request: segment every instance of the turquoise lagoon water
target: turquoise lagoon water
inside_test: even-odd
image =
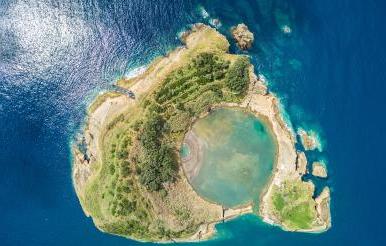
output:
[[[236,109],[225,108],[214,111],[206,117],[197,121],[194,125],[192,129],[197,136],[203,142],[202,146],[203,152],[202,165],[197,175],[191,182],[196,191],[205,198],[228,207],[234,207],[247,204],[249,202],[253,202],[258,203],[260,193],[261,193],[270,177],[275,159],[276,147],[274,137],[265,124],[259,119],[252,114]]]
[[[188,145],[184,143],[185,144],[182,144],[180,151],[180,156],[181,158],[185,158],[185,157],[189,156],[190,152],[189,146]]]

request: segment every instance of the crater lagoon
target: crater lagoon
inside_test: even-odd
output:
[[[258,205],[260,195],[269,181],[275,161],[276,148],[275,139],[273,134],[266,123],[251,113],[247,113],[240,109],[230,108],[221,108],[214,111],[207,116],[197,121],[193,126],[191,132],[186,135],[189,136],[194,136],[192,142],[192,137],[187,142],[187,137],[181,149],[181,156],[183,159],[193,159],[195,163],[189,163],[196,167],[196,172],[192,175],[187,175],[190,182],[194,189],[203,197],[208,200],[222,205],[225,207],[238,207],[253,202],[255,206]],[[195,155],[195,158],[189,158],[189,155]]]

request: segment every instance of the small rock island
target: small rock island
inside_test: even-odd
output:
[[[246,25],[242,23],[243,24],[239,24],[235,27],[233,27],[232,26],[231,31],[233,37],[236,41],[239,48],[243,50],[246,50],[251,48],[254,40],[254,34],[250,31]]]
[[[324,163],[320,162],[313,162],[312,167],[312,175],[318,177],[323,178],[327,178],[328,174],[327,175],[327,170]]]
[[[313,131],[307,131],[302,128],[299,128],[297,132],[300,137],[301,142],[303,146],[306,151],[313,150],[318,149],[316,150],[322,151],[322,147],[318,138],[317,134]]]
[[[315,232],[324,231],[331,227],[330,210],[330,191],[327,187],[314,199],[315,186],[311,181],[303,182],[302,177],[306,172],[307,160],[304,153],[295,149],[296,135],[283,118],[277,97],[269,91],[263,79],[254,73],[254,68],[246,56],[228,53],[229,43],[226,38],[214,29],[202,24],[196,24],[183,37],[184,46],[176,49],[166,56],[154,60],[144,72],[133,78],[119,80],[116,86],[121,89],[116,92],[108,92],[98,96],[89,108],[87,120],[82,136],[81,143],[74,146],[73,183],[79,200],[86,215],[92,217],[94,223],[101,231],[141,241],[164,242],[194,241],[209,239],[215,232],[215,224],[248,213],[256,214],[266,222],[290,231]],[[186,142],[190,145],[186,155],[201,147],[193,142],[189,144],[189,134],[197,121],[206,117],[218,109],[226,108],[241,110],[265,123],[259,127],[272,134],[274,146],[272,172],[262,192],[254,196],[260,197],[257,209],[253,201],[235,207],[217,203],[202,196],[192,187],[190,175],[200,170],[200,163],[196,156],[184,157],[181,153]],[[250,41],[239,47],[250,47]],[[189,158],[189,167],[185,164]]]

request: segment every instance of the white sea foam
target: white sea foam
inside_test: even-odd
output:
[[[277,99],[278,97],[278,106],[280,113],[282,116],[283,120],[286,125],[287,129],[291,132],[292,136],[296,139],[295,137],[296,135],[289,115],[285,109],[284,104],[283,106],[282,98],[281,98],[276,95],[275,96]]]
[[[124,78],[127,79],[133,78],[144,73],[146,71],[147,67],[146,65],[142,66],[141,66],[133,69],[128,72],[124,75]]]
[[[266,85],[268,85],[267,80],[265,76],[263,74],[259,73],[258,76],[259,81],[261,81]]]
[[[320,132],[321,132],[320,127],[314,125],[312,126],[308,126],[305,124],[303,122],[303,125],[305,125],[303,129],[303,127],[298,128],[297,132],[299,135],[299,132],[301,129],[307,132],[307,134],[311,136],[314,140],[315,138],[316,145],[316,149],[320,152],[322,152],[324,148],[324,145],[325,143],[321,137]]]
[[[209,24],[214,27],[218,29],[219,28],[223,25],[222,24],[220,20],[216,18],[212,18],[209,20]]]
[[[206,11],[204,7],[200,6],[199,7],[200,13],[203,18],[205,19],[209,17],[210,16],[208,12]]]
[[[292,31],[293,30],[289,27],[291,26],[285,25],[284,26],[283,25],[281,29],[283,33],[290,34]]]

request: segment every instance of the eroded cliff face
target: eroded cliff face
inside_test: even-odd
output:
[[[243,50],[250,49],[253,43],[254,39],[254,35],[253,33],[249,31],[248,27],[245,24],[241,23],[243,24],[238,24],[237,26],[232,28],[231,31],[233,37],[236,41],[239,48]]]

